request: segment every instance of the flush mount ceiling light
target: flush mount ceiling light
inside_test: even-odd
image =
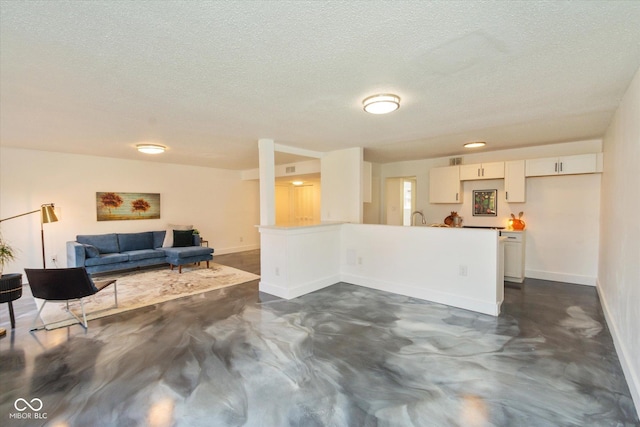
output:
[[[300,186],[304,184],[304,181],[291,181],[292,185],[296,186]]]
[[[147,154],[158,154],[163,153],[166,149],[166,147],[161,145],[155,144],[137,144],[136,147],[139,152]]]
[[[477,148],[482,147],[486,145],[486,142],[481,141],[477,141],[475,142],[471,142],[464,144],[464,148]]]
[[[400,98],[399,96],[392,94],[379,94],[368,97],[363,100],[363,107],[366,112],[373,114],[386,114],[394,111],[399,108]]]

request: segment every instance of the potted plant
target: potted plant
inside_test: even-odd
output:
[[[13,248],[0,236],[0,275],[2,275],[3,269],[5,264],[14,259],[15,259],[15,253]]]

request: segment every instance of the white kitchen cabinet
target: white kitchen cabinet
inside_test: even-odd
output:
[[[461,183],[459,173],[460,166],[450,166],[448,167],[443,167],[433,168],[430,170],[429,189],[429,203],[462,203]]]
[[[534,159],[526,160],[526,177],[557,175],[582,174],[601,172],[601,154],[586,154],[558,157]]]
[[[503,230],[499,234],[506,238],[504,242],[504,281],[521,283],[524,281],[525,263],[525,231],[507,231]]]
[[[505,187],[505,198],[508,203],[521,203],[526,201],[526,190],[525,167],[525,160],[518,160],[516,161],[508,161],[504,163]]]
[[[472,180],[493,179],[505,178],[505,162],[490,162],[492,163],[473,164],[460,166],[460,181]]]

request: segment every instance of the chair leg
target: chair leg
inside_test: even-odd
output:
[[[113,283],[114,289],[114,293],[115,305],[116,309],[118,306],[117,289],[117,282],[115,282]]]
[[[207,270],[209,268],[210,264],[208,260],[206,262]]]
[[[86,316],[83,299],[81,298],[79,299],[81,306],[82,318],[75,314],[69,307],[69,300],[66,300],[66,311],[74,318],[79,322],[80,326],[84,327],[86,331],[88,328],[88,322]],[[45,329],[48,324],[43,323],[40,327],[36,327],[37,320],[39,319],[42,312],[47,301],[45,299],[42,305],[37,314],[32,325],[30,331],[34,331],[38,330]],[[117,306],[117,293],[116,295],[116,308]],[[56,321],[52,323],[57,323]]]
[[[77,320],[80,325],[81,326],[85,328],[85,330],[88,329],[88,325],[87,321],[84,307],[83,300],[82,298],[79,299],[81,306],[82,318],[81,318],[75,313],[71,310],[69,308],[67,299],[67,311],[71,316]]]
[[[179,273],[183,272],[182,271],[182,265],[179,265]]]
[[[83,321],[82,325],[84,326],[85,330],[88,329],[88,325],[86,317],[85,309],[84,308],[83,299],[80,299],[81,308]]]
[[[45,300],[44,300],[42,305],[35,317],[31,328],[30,331],[36,331],[34,330],[44,329],[46,325],[45,325],[43,321],[43,325],[39,327],[36,327],[37,320],[40,318],[40,315],[47,301]]]

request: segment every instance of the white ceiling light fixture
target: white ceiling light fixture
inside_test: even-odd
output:
[[[292,181],[291,183],[295,186],[300,186],[304,184],[304,181]]]
[[[373,114],[386,114],[392,112],[396,110],[400,107],[400,97],[396,95],[392,94],[378,94],[365,98],[363,101],[363,107],[366,112]]]
[[[136,147],[139,152],[147,154],[160,154],[165,152],[166,148],[165,146],[157,144],[148,144],[144,143],[146,144],[137,144]]]
[[[477,148],[482,147],[486,145],[486,142],[482,141],[477,141],[475,142],[471,142],[464,144],[464,148]]]

